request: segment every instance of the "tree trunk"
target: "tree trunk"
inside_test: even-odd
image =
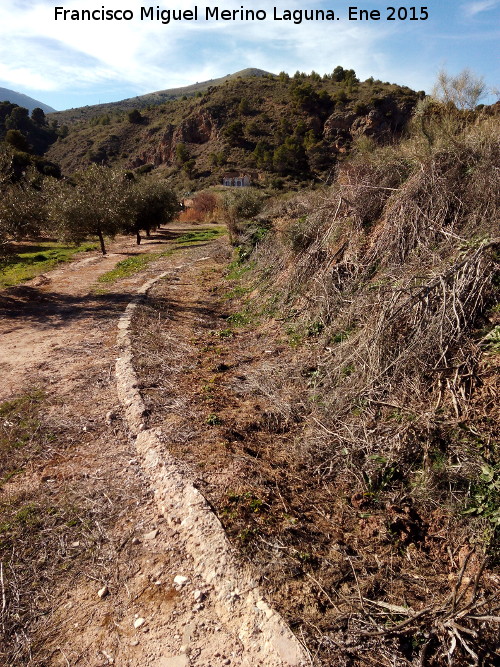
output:
[[[98,236],[100,244],[101,251],[103,255],[106,255],[107,254],[105,246],[104,239],[101,229],[99,229],[97,233],[98,233]]]
[[[141,243],[141,238],[140,231],[138,228],[136,231],[136,241],[137,245],[140,245]]]

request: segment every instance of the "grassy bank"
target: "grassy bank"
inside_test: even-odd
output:
[[[17,252],[2,260],[0,264],[0,288],[10,287],[24,282],[53,269],[60,264],[72,260],[77,253],[88,252],[97,249],[97,244],[89,242],[78,245],[72,245],[49,241],[41,241],[33,244],[18,247]]]

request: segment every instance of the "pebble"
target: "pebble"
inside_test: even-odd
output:
[[[159,529],[154,529],[154,530],[148,533],[143,536],[145,540],[152,540],[156,538],[159,532]]]
[[[101,651],[101,652],[108,661],[108,664],[114,664],[114,660],[112,656],[106,652],[105,651]]]
[[[139,617],[135,619],[133,623],[134,627],[135,628],[137,629],[144,625],[144,624],[146,621],[144,618],[140,617]]]
[[[98,592],[98,597],[102,599],[108,595],[109,591],[108,587],[106,585],[99,589]]]
[[[199,590],[195,590],[193,594],[195,601],[199,602],[204,599],[205,596],[203,592]]]
[[[181,575],[176,575],[173,580],[175,585],[180,586],[182,586],[186,584],[189,580],[189,578],[185,576]]]

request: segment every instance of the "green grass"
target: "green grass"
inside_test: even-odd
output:
[[[11,287],[31,279],[54,268],[61,263],[69,261],[78,253],[91,251],[97,248],[96,243],[86,243],[79,245],[73,245],[56,242],[41,242],[28,252],[20,252],[0,262],[0,288]]]
[[[251,321],[251,317],[248,313],[236,312],[227,318],[227,322],[234,326],[243,326],[247,324]]]
[[[130,276],[144,269],[153,261],[160,258],[170,256],[176,251],[203,241],[210,241],[225,232],[222,227],[211,229],[203,229],[198,231],[188,232],[176,239],[174,246],[162,252],[152,253],[146,253],[128,258],[118,263],[115,267],[98,278],[98,283],[111,283]]]
[[[189,245],[193,244],[212,240],[225,233],[225,229],[222,227],[214,227],[216,228],[204,229],[187,232],[178,238],[176,241],[178,244]]]
[[[239,280],[247,273],[253,269],[256,265],[256,261],[250,261],[243,263],[238,259],[229,264],[227,267],[227,271],[226,278],[229,280]]]
[[[113,269],[105,273],[98,278],[98,282],[103,283],[107,283],[114,282],[120,279],[128,277],[146,268],[148,264],[159,257],[160,253],[147,253],[131,257],[117,263]]]

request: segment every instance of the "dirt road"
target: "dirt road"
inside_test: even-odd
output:
[[[228,545],[204,544],[218,528],[198,522],[195,510],[185,528],[180,504],[176,516],[166,514],[169,480],[177,479],[179,492],[189,488],[174,461],[148,464],[148,447],[138,450],[116,390],[115,364],[122,351],[117,346],[117,325],[128,303],[143,284],[165,271],[171,274],[181,266],[201,264],[210,256],[210,245],[202,244],[151,262],[146,269],[103,290],[95,290],[98,277],[132,254],[165,250],[185,229],[181,226],[161,232],[138,247],[129,239],[117,239],[106,258],[96,255],[75,261],[25,285],[0,294],[0,402],[36,388],[44,390],[45,419],[58,434],[58,439],[20,474],[3,485],[2,499],[16,503],[22,494],[61,503],[70,501],[84,530],[78,540],[62,533],[56,554],[47,549],[40,578],[35,567],[30,585],[33,593],[14,580],[15,565],[5,565],[7,599],[4,616],[14,607],[14,600],[32,600],[32,609],[25,601],[23,610],[31,625],[20,631],[20,624],[10,623],[8,658],[11,664],[34,665],[117,665],[169,667],[235,665],[245,666],[303,664],[304,656],[280,618],[267,607],[246,573],[240,580],[228,551],[227,582],[220,571],[210,577],[200,563],[206,550],[207,561],[228,550]]]

